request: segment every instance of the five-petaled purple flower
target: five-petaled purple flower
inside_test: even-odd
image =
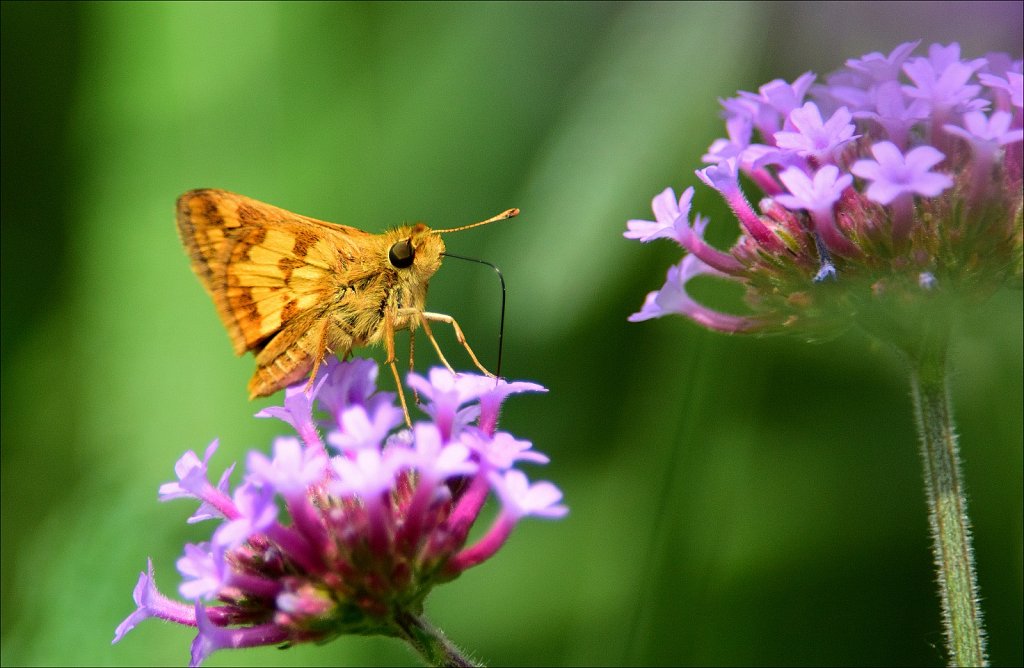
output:
[[[213,440],[202,459],[189,450],[174,467],[179,480],[160,486],[160,500],[188,497],[202,502],[190,521],[215,518],[222,520],[209,542],[188,545],[176,565],[184,580],[178,590],[188,604],[168,598],[157,589],[151,564],[140,576],[133,595],[137,609],[116,628],[115,643],[145,618],[155,617],[199,629],[190,654],[194,666],[219,649],[324,641],[345,633],[402,635],[402,620],[421,615],[424,599],[433,587],[494,556],[522,517],[560,518],[567,513],[560,490],[549,482],[531,483],[516,466],[521,462],[544,464],[549,460],[528,442],[496,429],[501,403],[512,393],[545,391],[542,386],[433,369],[426,378],[411,373],[409,382],[427,402],[423,408],[432,419],[403,430],[403,412],[394,405],[394,394],[376,391],[377,364],[367,359],[348,362],[327,361],[308,395],[304,391],[306,380],[286,391],[284,406],[264,409],[256,417],[275,417],[293,426],[299,437],[280,437],[274,441],[272,458],[259,451],[248,454],[244,483],[229,494],[227,469],[216,486],[208,480],[209,463],[219,443]],[[466,546],[468,533],[491,491],[501,506],[491,527],[474,544]],[[319,406],[327,419],[318,423],[313,410]]]
[[[887,54],[873,53],[854,59],[816,85],[816,76],[808,71],[790,84],[781,79],[723,101],[727,137],[715,140],[703,158],[710,165],[695,172],[702,183],[718,191],[739,223],[740,238],[728,252],[710,246],[702,236],[708,221],[698,214],[691,218],[692,186],[677,202],[671,188],[653,198],[654,221],[630,220],[624,236],[644,243],[661,238],[674,239],[687,253],[682,262],[670,268],[664,286],[648,295],[633,321],[679,313],[715,331],[830,333],[857,323],[880,335],[888,327],[905,328],[907,307],[918,321],[928,318],[915,306],[942,296],[971,302],[1020,277],[1022,194],[1022,62],[1001,54],[963,60],[958,44],[932,45],[925,56],[912,55],[919,43],[908,41]],[[710,275],[744,284],[750,314],[728,314],[711,309],[688,295],[687,282],[699,275]],[[755,207],[745,194],[739,177],[744,176],[765,194]]]

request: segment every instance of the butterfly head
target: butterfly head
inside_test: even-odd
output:
[[[519,209],[510,209],[487,220],[472,224],[454,228],[434,230],[421,223],[408,227],[399,228],[389,235],[388,260],[390,265],[400,276],[405,275],[409,281],[424,282],[432,276],[440,266],[445,250],[445,244],[441,237],[443,233],[456,232],[507,219],[518,215]]]
[[[413,226],[400,228],[394,232],[388,250],[388,262],[393,269],[400,274],[407,274],[414,280],[426,280],[435,273],[440,266],[445,247],[440,235],[421,223]]]

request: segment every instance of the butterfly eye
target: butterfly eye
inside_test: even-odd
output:
[[[394,243],[389,251],[389,262],[396,268],[406,268],[412,265],[414,260],[414,250],[411,243],[411,239],[407,239]]]

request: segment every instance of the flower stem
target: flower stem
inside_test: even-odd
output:
[[[411,613],[403,612],[397,616],[396,620],[400,638],[404,640],[417,652],[427,665],[438,667],[447,666],[465,668],[481,668],[483,664],[472,661],[459,650],[454,644],[450,642],[442,632],[431,625],[424,619]]]
[[[916,354],[910,356],[912,389],[917,425],[920,437],[934,554],[938,578],[950,666],[987,666],[969,524],[966,512],[966,501],[962,486],[959,456],[947,380],[947,336],[929,336]]]

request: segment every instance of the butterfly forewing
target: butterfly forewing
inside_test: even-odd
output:
[[[193,268],[212,297],[238,354],[255,350],[259,367],[275,365],[264,372],[259,389],[249,388],[257,394],[269,393],[306,372],[324,337],[325,320],[320,316],[346,294],[339,277],[350,272],[358,254],[358,241],[372,235],[354,228],[326,223],[221,190],[193,190],[179,198],[177,219],[180,235],[191,256]]]

